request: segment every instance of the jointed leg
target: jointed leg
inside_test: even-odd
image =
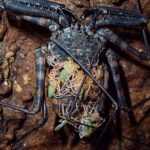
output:
[[[35,52],[36,60],[36,94],[34,102],[33,109],[30,110],[19,107],[13,104],[10,104],[5,102],[1,100],[0,103],[0,104],[2,107],[6,107],[14,109],[19,111],[24,112],[28,114],[31,114],[32,115],[40,111],[42,101],[43,97],[44,82],[45,76],[45,60],[43,55],[42,50],[43,49],[39,48],[37,49],[36,50],[36,54]]]
[[[118,100],[119,104],[122,108],[118,109],[118,112],[116,113],[117,117],[117,121],[116,123],[118,132],[117,133],[120,140],[120,148],[121,146],[121,142],[124,137],[137,143],[142,144],[146,146],[150,146],[149,145],[144,143],[145,142],[139,141],[137,141],[129,137],[125,136],[122,135],[122,131],[121,126],[122,128],[122,122],[121,115],[125,116],[125,113],[120,110],[128,110],[127,112],[130,119],[132,118],[130,118],[131,116],[129,115],[134,115],[131,113],[133,113],[132,111],[135,107],[140,105],[149,100],[149,98],[148,98],[144,100],[139,103],[138,103],[130,108],[128,108],[127,104],[125,102],[125,98],[123,94],[123,90],[121,86],[120,79],[118,71],[118,64],[116,58],[116,57],[113,51],[109,50],[107,52],[107,56],[108,62],[110,66],[110,71],[111,69],[112,74],[116,89],[117,93]],[[124,103],[126,104],[122,106],[123,103]],[[134,118],[133,118],[131,119],[136,119]],[[132,120],[131,120],[129,121],[134,121]]]
[[[38,129],[44,126],[48,118],[48,115],[46,103],[46,99],[44,99],[44,101],[42,103],[42,116],[40,121],[39,119],[39,123],[28,129],[29,130],[24,133],[25,134],[20,135],[20,137],[16,139],[16,141],[14,145],[15,148],[18,147],[19,143],[20,145],[21,140],[25,138],[27,136],[33,131]]]
[[[105,104],[106,98],[104,93],[103,93],[100,98],[98,106],[98,111],[104,118],[106,114],[105,106],[106,102]],[[108,86],[109,82],[108,84],[109,78],[109,73],[108,68],[105,63],[104,65],[103,63],[104,75],[104,82],[103,80],[104,84],[104,88],[107,90],[108,88]]]
[[[130,46],[123,40],[113,32],[110,29],[106,28],[105,29],[101,29],[98,31],[99,35],[104,37],[105,38],[109,41],[115,44],[116,45],[124,52],[130,57],[134,60],[149,68],[150,68],[150,63],[149,65],[147,60],[150,60],[150,55],[147,55],[149,54],[145,52],[141,52],[134,48]]]
[[[115,85],[117,96],[119,105],[121,108],[125,108],[127,107],[123,91],[122,87],[119,73],[119,69],[116,56],[114,52],[109,49],[106,54],[107,58],[110,68],[112,75],[113,80]]]
[[[119,69],[116,56],[114,52],[111,50],[109,48],[106,54],[107,59],[110,67],[110,69],[114,83],[116,90],[117,97],[118,99],[118,103],[120,107],[120,110],[119,108],[116,114],[116,122],[117,136],[119,140],[120,141],[118,147],[119,145],[119,149],[123,148],[122,147],[121,145],[122,137],[122,122],[121,115],[125,116],[125,113],[121,111],[121,108],[127,108],[127,103],[126,105],[125,97],[123,92],[123,88],[122,88],[120,76],[119,71]]]

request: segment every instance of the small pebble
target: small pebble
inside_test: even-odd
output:
[[[22,87],[16,82],[18,81],[14,81],[13,87],[15,91],[19,93],[20,92],[22,91]]]
[[[5,69],[7,68],[9,63],[8,64],[8,60],[5,60],[1,66],[0,67],[0,68]]]
[[[23,75],[23,82],[24,84],[28,84],[28,83],[30,79],[28,74],[24,74],[26,75]]]
[[[3,71],[3,75],[4,79],[8,79],[9,75],[9,70],[10,72],[9,67],[5,67],[7,68]]]
[[[19,48],[17,44],[11,44],[10,46],[10,50],[14,52],[16,52]]]
[[[9,60],[9,64],[13,63],[15,60],[14,56],[13,58],[12,56]]]
[[[8,52],[7,52],[5,57],[7,58],[5,59],[9,59],[14,56],[14,52],[10,51]]]
[[[23,59],[27,56],[23,53],[20,53],[19,55],[21,59]]]

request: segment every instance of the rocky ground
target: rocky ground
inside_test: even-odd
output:
[[[12,20],[3,12],[0,25],[0,100],[4,100],[7,102],[13,103],[19,106],[25,107],[29,107],[32,103],[35,92],[35,61],[34,50],[42,44],[47,43],[51,33],[46,29],[37,26],[24,21],[16,21]],[[50,150],[73,149],[98,149],[102,145],[101,149],[106,149],[113,150],[119,149],[119,139],[114,135],[109,135],[104,138],[103,143],[98,143],[101,145],[96,145],[94,141],[94,137],[87,141],[83,141],[76,138],[67,128],[57,133],[54,132],[54,127],[56,118],[56,114],[52,110],[51,103],[47,100],[49,118],[45,126],[40,129],[33,132],[28,136],[18,145],[18,149],[23,149],[36,150],[40,149],[45,150],[52,149]],[[121,140],[121,145],[123,150],[148,150],[150,147],[150,125],[149,127],[150,120],[149,116],[150,110],[150,100],[133,110],[137,121],[137,125],[131,127],[129,123],[129,119],[122,117],[123,121],[123,136]],[[131,103],[133,105],[150,96],[150,72],[149,70],[126,59],[121,55],[119,58],[119,63],[121,70],[121,75],[124,79],[123,81],[126,97]],[[12,149],[12,145],[17,137],[26,131],[30,127],[37,123],[41,116],[40,113],[33,116],[28,116],[23,113],[7,108],[0,108],[0,149],[5,150]],[[110,0],[56,0],[67,5],[79,15],[80,15],[84,7],[103,5],[114,6]],[[138,49],[142,49],[144,48],[142,39],[134,34],[133,38],[127,37],[126,39],[130,44]],[[142,8],[145,15],[150,19],[150,5],[149,0],[141,0]],[[128,0],[121,5],[117,5],[114,7],[120,7],[132,10],[136,8],[133,0]],[[148,30],[150,33],[150,26],[148,23]],[[131,140],[125,139],[130,136]],[[133,143],[132,139],[137,140]],[[140,140],[142,144],[138,144]],[[147,144],[145,147],[143,143]]]

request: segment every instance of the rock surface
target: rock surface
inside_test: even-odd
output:
[[[48,42],[50,34],[47,30],[27,22],[16,22],[7,18],[4,14],[1,19],[0,30],[0,37],[1,41],[0,46],[0,99],[23,107],[30,107],[35,94],[35,61],[34,50],[42,44]],[[102,145],[101,149],[117,150],[120,145],[122,149],[135,150],[148,150],[150,145],[150,120],[149,116],[150,110],[150,100],[133,110],[137,121],[137,125],[130,127],[129,120],[126,115],[121,113],[123,122],[122,126],[123,132],[123,136],[121,140],[121,145],[116,135],[108,136],[109,139],[104,138],[104,143],[95,145],[95,138],[94,137],[89,140],[84,141],[77,139],[67,127],[66,127],[61,131],[57,133],[54,132],[54,128],[56,116],[51,107],[51,103],[47,100],[49,118],[45,126],[33,132],[17,145],[17,149],[41,150],[39,149],[46,150],[50,149],[53,150],[65,149],[72,150],[81,149],[83,150],[98,149],[98,145]],[[133,105],[139,102],[143,99],[150,97],[150,70],[149,70],[130,61],[119,55],[119,64],[123,81],[124,92],[128,101]],[[15,139],[39,121],[41,114],[33,115],[35,116],[27,116],[23,113],[10,109],[0,107],[0,149],[4,150],[11,149]],[[65,4],[80,15],[84,7],[96,6],[101,5],[114,6],[112,0],[53,0]],[[126,40],[134,47],[138,49],[144,49],[142,38],[141,37],[133,39],[126,37]],[[150,5],[149,0],[141,0],[142,9],[145,15],[150,19]],[[136,8],[135,4],[133,0],[127,0],[120,5],[114,7],[120,7],[132,10]],[[128,137],[137,141],[135,142],[124,137]],[[148,30],[150,33],[150,26],[148,23]],[[147,144],[145,147],[143,143]],[[132,120],[134,122],[133,117]]]

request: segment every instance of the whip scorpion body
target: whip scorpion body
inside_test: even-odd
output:
[[[0,105],[2,107],[6,107],[20,111],[30,115],[33,115],[42,110],[42,117],[40,122],[25,133],[20,139],[21,139],[35,129],[42,127],[46,122],[48,118],[47,108],[44,93],[45,71],[46,62],[49,66],[49,79],[48,95],[52,102],[52,106],[60,118],[60,124],[54,130],[58,130],[66,124],[68,124],[74,128],[79,134],[80,138],[88,137],[98,128],[102,126],[106,122],[110,122],[115,113],[119,110],[123,111],[127,111],[131,110],[127,106],[124,96],[120,78],[117,60],[115,52],[111,49],[110,44],[116,45],[119,49],[129,57],[139,63],[148,68],[150,68],[150,66],[147,62],[150,58],[149,52],[141,52],[130,46],[112,31],[109,27],[113,26],[130,27],[137,27],[144,28],[148,22],[146,17],[139,12],[120,9],[121,8],[115,8],[100,6],[85,9],[79,19],[74,12],[67,7],[65,5],[45,0],[5,0],[0,2],[1,10],[9,14],[14,15],[22,19],[35,24],[48,28],[52,34],[48,44],[40,47],[35,50],[36,64],[36,94],[33,105],[33,108],[28,110],[1,100]],[[108,82],[110,74],[111,74],[115,86],[117,98],[112,97],[108,91]],[[112,105],[112,112],[107,121],[106,116],[106,107],[105,109],[106,98]],[[101,136],[103,135],[106,129],[106,128],[102,131]],[[147,40],[145,36],[145,44]]]

